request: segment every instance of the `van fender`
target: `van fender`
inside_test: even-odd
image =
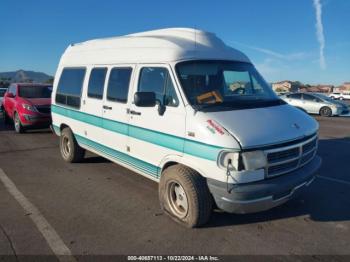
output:
[[[205,178],[206,177],[205,173],[197,164],[192,161],[192,162],[180,155],[179,155],[171,154],[173,155],[168,155],[164,157],[160,163],[159,168],[160,166],[159,177],[160,177],[164,169],[165,169],[169,166],[173,165],[174,164],[181,164],[190,168],[194,170],[200,174],[201,176]]]

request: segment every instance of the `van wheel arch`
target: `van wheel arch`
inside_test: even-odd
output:
[[[61,124],[60,127],[60,131],[62,134],[63,129],[68,128],[72,129],[66,124]]]

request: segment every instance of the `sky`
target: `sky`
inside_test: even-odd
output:
[[[20,69],[38,71],[54,75],[61,55],[69,44],[85,41],[90,39],[122,35],[149,30],[171,27],[190,27],[215,33],[229,45],[246,53],[267,81],[272,82],[289,79],[311,84],[321,83],[339,85],[350,80],[350,0],[222,0],[218,1],[208,0],[193,1],[139,0],[31,0],[0,0],[0,72],[12,71]]]

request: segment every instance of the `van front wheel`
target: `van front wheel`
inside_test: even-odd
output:
[[[161,207],[166,213],[170,215],[172,219],[188,227],[198,227],[208,222],[212,211],[212,199],[205,180],[202,176],[193,170],[183,165],[174,165],[164,170],[161,177],[159,185],[159,195]]]
[[[60,138],[60,151],[63,159],[67,162],[74,163],[79,162],[83,159],[85,154],[85,150],[79,146],[70,128],[64,128],[61,133]]]

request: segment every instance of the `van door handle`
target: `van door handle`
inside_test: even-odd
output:
[[[110,110],[112,110],[112,107],[110,106],[103,105],[103,109]]]
[[[133,115],[141,115],[141,112],[133,111],[135,110],[130,110],[129,113]]]

